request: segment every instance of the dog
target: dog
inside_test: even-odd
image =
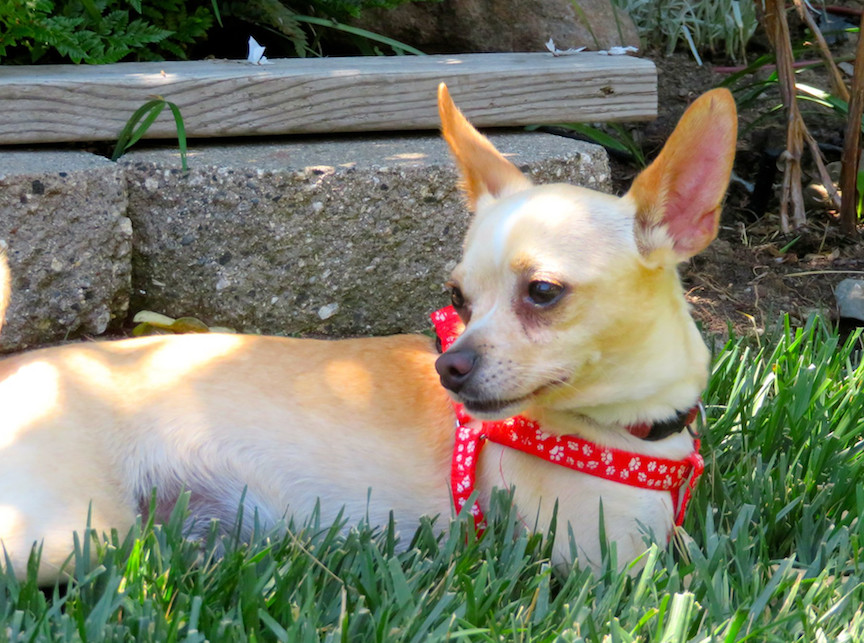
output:
[[[517,513],[528,527],[545,533],[558,509],[553,563],[601,564],[600,523],[622,562],[632,560],[645,550],[645,535],[667,539],[687,493],[697,472],[682,464],[677,487],[624,484],[617,476],[644,477],[647,467],[699,462],[688,426],[707,378],[709,353],[690,315],[676,266],[705,248],[715,236],[735,150],[737,121],[734,102],[727,90],[712,90],[690,105],[659,156],[621,198],[566,184],[535,185],[465,119],[442,83],[438,99],[443,133],[462,176],[462,189],[473,218],[450,283],[452,308],[438,315],[445,352],[439,354],[432,339],[423,335],[327,340],[220,334],[165,336],[73,344],[31,351],[0,360],[0,540],[16,575],[23,576],[33,546],[41,547],[40,584],[63,578],[75,531],[89,525],[95,534],[128,529],[155,504],[155,518],[164,518],[184,491],[189,491],[190,537],[202,537],[213,518],[231,526],[240,508],[268,526],[289,516],[301,520],[319,509],[322,523],[343,517],[384,526],[392,513],[403,535],[414,531],[422,516],[438,516],[442,529],[455,508],[475,512],[479,529],[493,488],[511,489]],[[582,451],[593,451],[599,460],[569,467],[559,465]],[[8,300],[8,281],[2,282],[0,301]],[[495,425],[505,438],[492,440]]]

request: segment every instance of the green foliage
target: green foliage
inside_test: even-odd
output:
[[[166,106],[170,109],[174,118],[181,158],[181,164],[184,171],[188,170],[187,157],[187,143],[185,126],[180,109],[175,103],[165,100],[162,96],[158,96],[145,103],[135,111],[119,134],[111,160],[116,161],[130,148],[141,139],[162,112]]]
[[[312,3],[293,0],[285,3],[299,13],[308,13],[311,6],[317,16],[324,16],[341,21],[358,17],[365,11],[371,9],[392,9],[411,0],[316,0]]]
[[[220,18],[216,1],[199,0],[200,4],[194,1],[183,0],[134,0],[137,9],[146,20],[168,31],[172,35],[159,43],[160,47],[157,51],[143,50],[138,55],[139,60],[158,60],[164,58],[186,59],[189,48],[198,41],[204,38],[214,23],[214,16]]]
[[[311,16],[296,15],[295,19],[301,23],[326,27],[353,37],[358,48],[362,55],[386,55],[386,52],[380,50],[379,45],[384,45],[397,55],[425,55],[425,53],[409,45],[391,38],[360,28],[329,19],[323,19]]]
[[[187,46],[204,35],[213,23],[213,15],[207,7],[199,6],[179,0],[132,0],[0,0],[0,62],[7,63],[10,55],[13,62],[32,63],[58,57],[77,63],[110,63],[125,59],[158,60],[167,55],[185,59]]]
[[[758,26],[756,3],[745,0],[614,0],[615,4],[628,13],[649,45],[666,50],[668,55],[681,45],[690,50],[701,65],[700,52],[723,52],[729,59],[746,60],[746,46]]]
[[[757,105],[757,101],[769,91],[779,88],[779,77],[776,68],[776,57],[772,54],[764,54],[743,68],[728,76],[721,85],[729,88],[734,92],[739,110],[750,109]],[[834,95],[829,91],[800,82],[795,82],[796,99],[804,103],[817,106],[816,118],[823,120],[827,116],[836,119],[837,127],[842,126],[849,117],[849,105],[847,101]],[[744,126],[744,132],[748,131],[772,117],[779,118],[782,114],[782,104],[778,103],[768,109],[762,108],[758,117]],[[856,209],[858,219],[864,219],[864,167],[859,166],[856,176]],[[815,62],[795,68],[795,73],[798,74],[809,69],[822,66],[823,62]],[[794,57],[807,50],[807,46],[799,45],[792,48]],[[802,110],[802,114],[808,122],[814,115]],[[860,126],[864,135],[864,118]]]
[[[81,538],[70,561],[72,579],[66,593],[57,588],[37,589],[33,564],[24,582],[0,571],[0,640],[281,641],[584,641],[659,642],[710,641],[864,641],[864,508],[862,440],[864,429],[862,342],[858,332],[845,341],[816,318],[800,330],[783,325],[768,338],[729,341],[716,357],[704,399],[709,419],[702,438],[707,470],[690,505],[681,555],[670,548],[651,546],[633,568],[619,571],[612,549],[597,574],[577,567],[565,575],[549,567],[550,538],[525,532],[505,493],[497,497],[486,516],[492,523],[482,538],[476,539],[470,519],[452,522],[448,535],[440,536],[432,520],[424,520],[415,534],[397,533],[397,526],[323,524],[316,515],[298,528],[257,534],[250,544],[213,525],[202,543],[182,539],[185,498],[165,525],[139,524],[128,534]],[[411,541],[398,549],[399,538]]]
[[[563,129],[574,133],[581,139],[603,146],[608,152],[635,164],[640,168],[645,168],[647,163],[644,151],[641,144],[627,127],[618,123],[611,122],[603,124],[593,125],[585,123],[571,123],[557,124],[550,127]],[[525,130],[532,131],[542,126],[527,126]]]
[[[798,98],[818,104],[844,120],[849,118],[849,106],[848,102],[825,91],[802,83],[796,83],[795,87],[798,93]],[[857,197],[855,209],[859,220],[864,218],[864,165],[859,163],[856,179],[856,189]],[[864,118],[862,118],[861,129],[864,135]]]
[[[288,39],[297,55],[321,55],[316,26],[353,38],[362,53],[380,54],[379,45],[386,47],[385,52],[420,54],[418,50],[397,41],[348,25],[344,21],[359,15],[362,10],[376,8],[390,9],[409,0],[314,0],[310,3],[286,2],[279,0],[117,0],[0,0],[0,64],[45,62],[104,63],[188,58],[191,47],[205,43],[215,18],[220,23],[223,14],[271,31]],[[248,33],[243,32],[237,41],[245,43]],[[310,45],[309,32],[315,35]]]
[[[239,0],[224,4],[226,13],[269,30],[289,40],[296,55],[303,57],[307,55],[322,55],[320,40],[325,39],[327,31],[351,40],[362,55],[381,55],[386,53],[424,55],[420,51],[402,42],[344,23],[345,20],[359,16],[362,10],[377,8],[391,9],[410,0],[316,0],[309,5],[297,2],[283,2],[279,0]],[[316,27],[325,28],[323,33],[317,32]],[[381,45],[386,48],[382,52]]]
[[[819,573],[825,565],[858,570],[863,551],[858,549],[864,526],[860,521],[864,500],[859,484],[864,472],[861,449],[864,432],[864,397],[859,394],[864,384],[861,335],[857,332],[844,342],[818,318],[811,319],[804,329],[791,329],[787,322],[773,340],[752,345],[742,341],[730,342],[717,358],[712,379],[704,399],[717,417],[707,437],[707,450],[716,460],[708,483],[698,493],[709,495],[712,512],[698,516],[699,532],[733,531],[745,512],[757,546],[773,559],[791,558],[811,576]],[[830,551],[839,544],[837,538],[845,539],[849,550]]]

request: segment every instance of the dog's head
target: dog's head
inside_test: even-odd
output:
[[[663,418],[694,405],[707,377],[708,352],[688,312],[676,265],[704,249],[716,236],[721,205],[729,181],[736,142],[737,120],[734,102],[728,91],[717,89],[702,96],[687,110],[658,158],[637,177],[628,193],[621,198],[565,184],[536,186],[474,129],[454,105],[443,83],[438,90],[443,134],[459,166],[468,204],[475,214],[464,243],[462,262],[455,268],[450,285],[453,303],[466,326],[463,335],[436,362],[443,386],[475,416],[492,419],[543,409],[580,412],[602,421],[634,422]]]

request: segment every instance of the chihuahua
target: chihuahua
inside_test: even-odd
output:
[[[318,509],[322,523],[342,517],[384,525],[392,513],[403,534],[412,533],[422,516],[442,516],[438,524],[472,497],[479,527],[493,488],[511,489],[516,511],[528,528],[546,532],[558,507],[554,563],[600,564],[602,532],[615,547],[620,561],[634,560],[645,548],[645,535],[667,538],[695,477],[694,437],[687,427],[706,381],[709,353],[690,315],[676,265],[704,249],[715,236],[735,150],[737,121],[734,102],[727,90],[712,91],[692,103],[657,159],[639,175],[623,198],[565,184],[536,186],[474,129],[455,106],[442,83],[438,98],[443,134],[457,162],[467,203],[474,215],[450,283],[452,310],[441,312],[443,355],[430,338],[419,335],[330,341],[222,334],[167,336],[64,345],[15,355],[0,361],[0,542],[17,576],[24,575],[32,548],[41,548],[40,583],[62,578],[75,533],[89,526],[92,534],[129,529],[141,514],[163,519],[183,492],[190,492],[188,535],[201,538],[214,518],[232,525],[241,507],[266,527],[289,517],[302,521]],[[8,276],[0,268],[0,305],[8,300]]]

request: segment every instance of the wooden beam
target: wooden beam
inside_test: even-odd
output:
[[[213,60],[190,62],[126,63],[98,66],[49,65],[0,67],[0,144],[113,140],[133,112],[155,94],[179,105],[189,137],[210,137],[429,129],[437,128],[436,85],[446,81],[457,104],[476,125],[483,127],[570,122],[645,120],[657,116],[657,71],[650,60],[590,53],[557,57],[544,53],[426,56],[281,59],[263,67],[239,61]],[[147,133],[150,138],[175,138],[174,122],[167,108]]]

